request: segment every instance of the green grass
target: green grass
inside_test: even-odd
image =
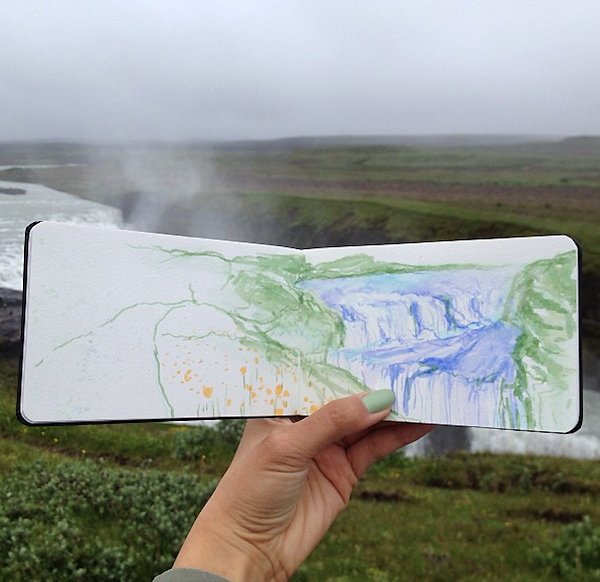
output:
[[[273,178],[305,178],[327,180],[353,179],[383,181],[396,180],[467,184],[495,184],[537,186],[585,186],[598,187],[600,183],[600,159],[593,155],[559,156],[524,150],[518,153],[509,148],[463,149],[418,149],[401,146],[348,147],[301,149],[289,151],[243,152],[221,154],[218,159],[219,168],[225,172]]]
[[[374,502],[355,499],[324,541],[300,571],[298,579],[325,579],[374,580],[550,580],[557,579],[550,566],[538,561],[532,550],[538,547],[542,553],[565,525],[535,516],[550,514],[548,508],[565,505],[565,501],[545,494],[527,493],[526,512],[522,511],[524,493],[485,494],[471,491],[458,492],[432,488],[412,487],[408,499],[396,502]],[[577,508],[586,503],[574,502]]]
[[[156,424],[24,428],[14,418],[17,374],[14,363],[0,362],[0,515],[0,578],[15,580],[70,580],[76,578],[146,580],[168,566],[212,484],[225,470],[239,435],[239,423],[220,430],[176,427]],[[594,579],[594,562],[579,564],[565,556],[554,540],[575,537],[595,551],[600,529],[600,464],[591,461],[488,454],[455,454],[439,458],[410,459],[398,453],[376,464],[360,483],[351,502],[321,544],[295,575],[294,580],[362,581],[427,580],[537,580]]]
[[[565,579],[557,575],[552,559],[544,559],[555,538],[571,523],[580,523],[588,514],[597,525],[600,513],[596,503],[600,474],[597,464],[559,459],[482,455],[455,455],[446,458],[410,460],[398,458],[396,468],[392,462],[384,462],[370,471],[360,484],[350,505],[295,578],[299,580],[325,579],[330,580],[544,580]]]

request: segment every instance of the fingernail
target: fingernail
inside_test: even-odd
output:
[[[369,413],[374,413],[382,411],[391,407],[395,399],[395,395],[393,391],[389,389],[383,389],[370,392],[363,397],[363,401]]]

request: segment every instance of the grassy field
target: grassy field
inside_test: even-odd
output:
[[[600,230],[600,148],[598,140],[581,138],[558,143],[478,148],[313,145],[273,144],[224,146],[212,150],[202,147],[101,148],[75,145],[0,146],[0,163],[80,163],[75,166],[0,171],[0,180],[39,182],[92,200],[118,205],[134,223],[140,206],[151,204],[163,232],[306,247],[560,233],[572,235],[582,245],[584,277],[583,297],[584,343],[592,353],[600,354]],[[16,363],[0,360],[0,580],[147,580],[169,565],[195,515],[232,457],[241,424],[223,422],[218,430],[155,424],[29,428],[15,421]],[[454,454],[449,456],[411,460],[399,454],[375,466],[362,481],[348,508],[294,579],[350,581],[427,580],[600,580],[600,467],[597,462],[519,456]]]
[[[0,377],[0,580],[146,580],[169,566],[196,513],[231,459],[239,434],[240,422],[224,423],[217,429],[151,424],[69,427],[23,427],[15,419],[16,366],[2,361]],[[361,482],[349,506],[322,543],[295,576],[294,580],[499,580],[591,580],[600,575],[600,472],[598,462],[529,457],[457,454],[438,458],[410,459],[398,454],[375,465]]]

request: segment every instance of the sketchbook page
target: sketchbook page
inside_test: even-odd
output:
[[[307,268],[300,286],[338,318],[341,331],[329,347],[327,364],[347,371],[367,388],[391,388],[396,392],[395,417],[438,424],[492,427],[541,431],[567,432],[577,427],[582,412],[579,361],[578,272],[578,247],[566,236],[533,237],[305,250]]]
[[[297,296],[285,292],[304,260],[299,251],[279,247],[114,230],[41,222],[29,230],[25,305],[24,350],[19,406],[24,422],[37,423],[259,416],[294,413],[298,405],[291,395],[299,395],[297,361],[294,357],[302,343]]]

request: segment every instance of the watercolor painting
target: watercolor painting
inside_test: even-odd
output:
[[[111,256],[120,256],[95,283],[95,301],[85,294],[54,312],[71,315],[61,334],[46,334],[40,343],[35,332],[50,323],[39,318],[36,296],[48,305],[51,273],[40,274],[40,287],[31,276],[28,344],[23,389],[34,409],[36,377],[71,374],[86,398],[72,392],[56,413],[72,420],[114,417],[114,395],[125,409],[133,406],[132,385],[137,409],[129,409],[125,418],[199,418],[309,414],[330,400],[369,389],[392,388],[397,395],[391,419],[444,424],[535,430],[571,430],[578,417],[577,250],[566,236],[540,259],[536,248],[517,261],[513,252],[492,254],[493,260],[450,262],[435,258],[453,255],[432,242],[420,261],[408,262],[406,245],[302,250],[121,232],[111,234]],[[39,231],[40,250],[32,252],[31,275],[35,275],[35,254],[54,242],[56,258],[62,229],[78,228],[81,253],[99,242],[81,226]],[[115,283],[109,289],[96,286],[111,275]],[[116,274],[126,272],[136,285],[127,284]]]

